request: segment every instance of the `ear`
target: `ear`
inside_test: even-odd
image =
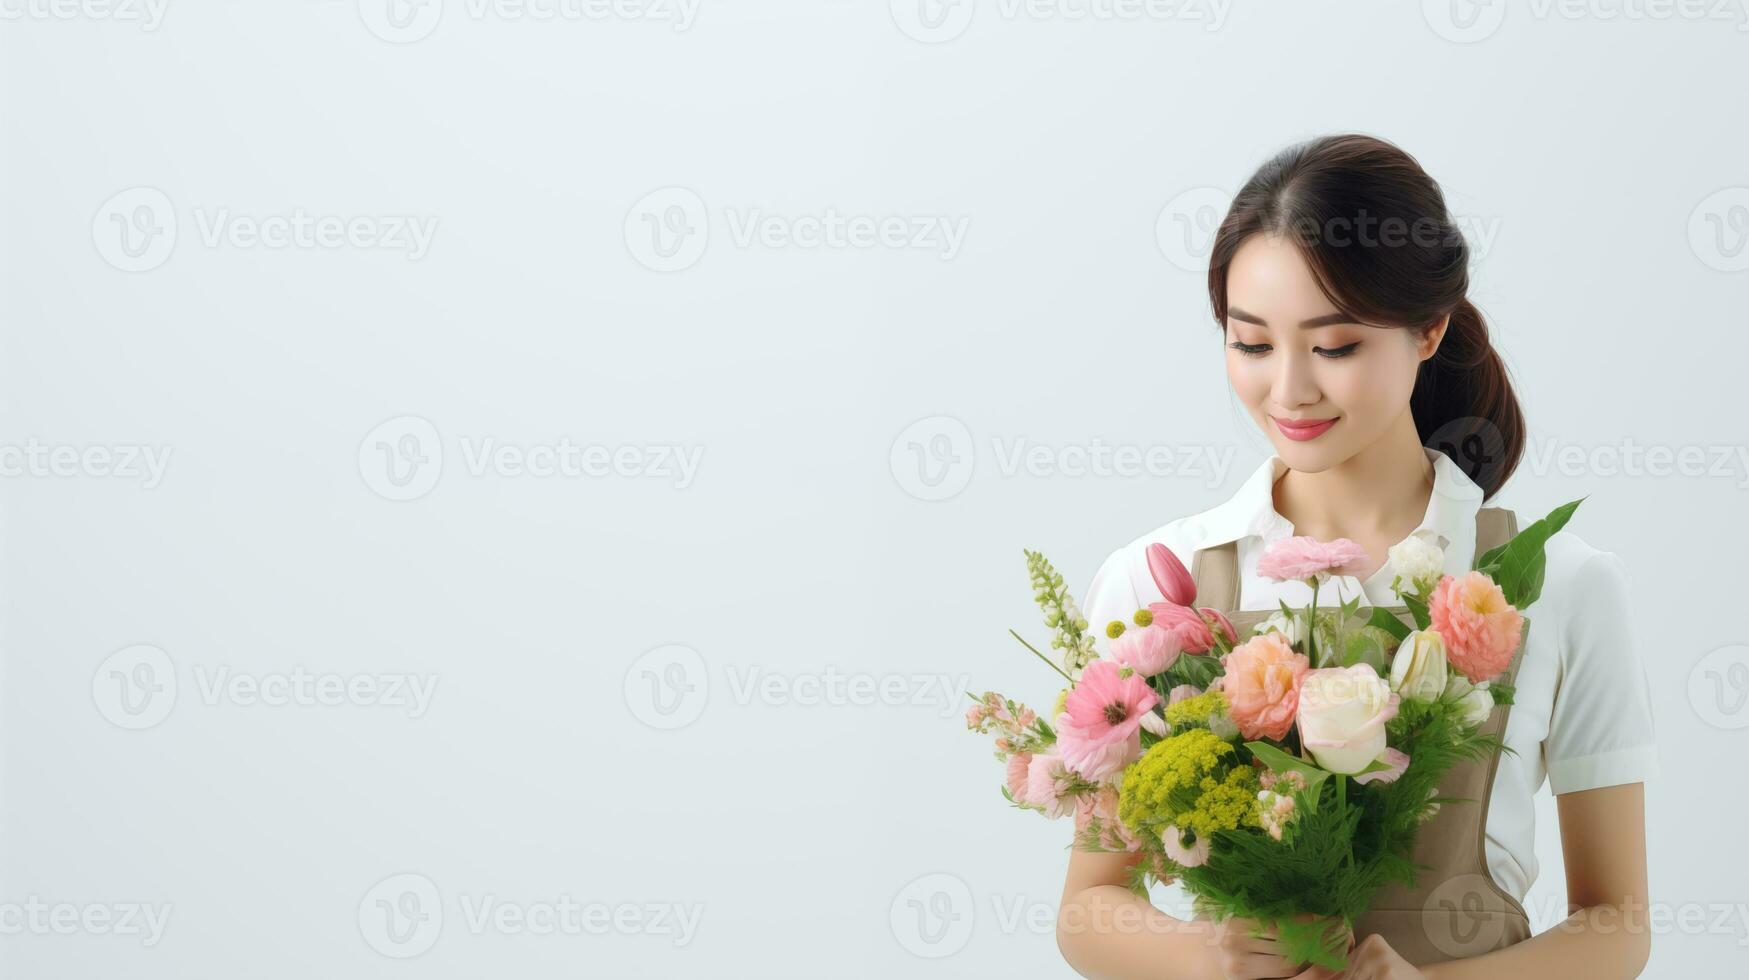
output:
[[[1435,356],[1449,325],[1450,315],[1448,314],[1435,321],[1421,332],[1417,340],[1417,353],[1420,360],[1425,361]]]

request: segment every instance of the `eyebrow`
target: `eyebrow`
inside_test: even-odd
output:
[[[1301,322],[1298,327],[1305,328],[1312,328],[1336,324],[1359,324],[1350,315],[1340,312],[1336,312],[1315,317]],[[1267,322],[1260,317],[1235,307],[1230,307],[1227,315],[1231,318],[1265,327],[1269,326]]]

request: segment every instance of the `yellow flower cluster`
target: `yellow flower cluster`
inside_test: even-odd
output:
[[[1194,830],[1200,840],[1219,830],[1233,830],[1242,826],[1261,827],[1258,809],[1258,784],[1254,767],[1242,766],[1231,769],[1222,781],[1210,776],[1202,778],[1200,785],[1202,792],[1191,811],[1179,815],[1176,822],[1180,829]]]
[[[1258,781],[1254,767],[1236,764],[1234,745],[1205,728],[1189,728],[1157,743],[1126,771],[1120,790],[1119,818],[1135,831],[1156,833],[1167,824],[1174,824],[1182,831],[1193,831],[1200,840],[1219,830],[1260,825],[1257,809]]]
[[[1171,821],[1184,806],[1193,802],[1203,778],[1215,775],[1226,758],[1235,753],[1233,746],[1206,729],[1190,729],[1155,744],[1125,772],[1120,789],[1119,817],[1125,824],[1138,831],[1153,830]]]
[[[1228,710],[1228,703],[1222,691],[1215,690],[1183,700],[1166,708],[1164,715],[1165,719],[1174,729],[1186,723],[1208,727],[1210,715],[1218,714],[1225,716]]]

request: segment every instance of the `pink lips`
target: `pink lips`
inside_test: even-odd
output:
[[[1297,441],[1307,441],[1316,438],[1332,427],[1338,418],[1299,420],[1286,419],[1270,416],[1278,428],[1287,438]]]

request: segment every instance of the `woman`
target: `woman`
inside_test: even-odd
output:
[[[1162,598],[1148,571],[1145,548],[1160,541],[1190,567],[1199,552],[1225,548],[1237,555],[1237,609],[1305,604],[1304,583],[1276,583],[1254,573],[1264,546],[1290,535],[1353,539],[1369,557],[1331,582],[1343,598],[1362,594],[1371,603],[1392,603],[1388,549],[1414,533],[1444,546],[1448,573],[1467,571],[1476,552],[1477,512],[1511,475],[1525,438],[1519,406],[1479,312],[1466,297],[1468,253],[1435,183],[1408,154],[1376,138],[1344,134],[1294,146],[1263,166],[1237,195],[1212,247],[1209,289],[1233,390],[1277,451],[1228,502],[1170,523],[1110,555],[1082,603],[1089,622],[1105,623]],[[1481,804],[1447,804],[1434,821],[1471,821],[1477,887],[1499,904],[1478,956],[1414,932],[1416,916],[1361,921],[1345,976],[1367,978],[1598,978],[1638,976],[1649,955],[1642,782],[1656,773],[1653,724],[1626,614],[1627,590],[1621,561],[1563,530],[1548,542],[1546,579],[1521,658],[1504,738],[1514,753],[1501,754]],[[1268,935],[1254,939],[1250,922],[1178,921],[1131,894],[1124,886],[1134,855],[1073,851],[1063,898],[1058,940],[1067,962],[1087,977],[1257,978],[1331,975],[1316,966],[1298,974]],[[1531,937],[1520,903],[1537,874],[1533,796],[1546,777],[1557,800],[1571,915],[1561,926]],[[1463,825],[1440,824],[1449,833],[1433,839],[1459,840]],[[1442,899],[1423,891],[1428,909]]]

